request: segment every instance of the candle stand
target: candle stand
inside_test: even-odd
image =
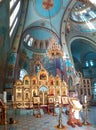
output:
[[[38,102],[38,114],[36,116],[37,118],[41,118],[42,116],[41,115],[40,108],[40,104]]]
[[[86,94],[84,97],[84,105],[83,103],[84,109],[83,108],[84,112],[84,120],[83,125],[87,125],[85,126],[90,125],[92,125],[87,121],[88,111],[88,98]]]
[[[60,102],[59,107],[59,116],[58,125],[56,127],[57,129],[66,130],[66,125],[65,127],[62,123],[62,104]]]
[[[55,111],[55,107],[56,109],[55,104],[54,102],[53,107],[53,116],[57,116],[56,112]]]
[[[87,120],[87,115],[88,117],[87,113],[88,115],[87,111],[88,113],[88,102],[84,103],[84,120],[83,125],[87,125],[85,126],[90,125],[91,125]]]

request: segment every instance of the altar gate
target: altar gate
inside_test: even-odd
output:
[[[67,96],[68,94],[68,87],[65,81],[62,81],[60,77],[57,74],[55,77],[51,75],[49,75],[49,73],[44,69],[46,68],[42,68],[37,74],[38,75],[29,76],[31,75],[27,75],[23,78],[22,82],[21,80],[17,80],[14,85],[13,93],[14,95],[14,106],[17,108],[32,108],[33,106],[33,97],[39,96],[40,98],[40,104],[43,105],[47,105],[48,103],[48,95],[53,95],[56,101],[57,100],[58,102],[58,98],[61,94],[61,96]]]

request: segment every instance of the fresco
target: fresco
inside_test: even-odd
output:
[[[5,63],[3,62],[1,63],[0,64],[0,91],[2,89],[3,83],[5,76]]]
[[[10,52],[7,59],[7,66],[6,77],[6,81],[5,88],[12,88],[12,86],[14,78],[14,70],[16,62],[16,58],[17,54],[16,53],[12,53]]]
[[[3,36],[4,35],[0,36],[0,49],[2,47],[4,38]]]
[[[6,22],[8,22],[7,18],[8,20],[7,13],[8,1],[4,1],[3,3],[3,0],[0,4],[0,91],[1,93],[4,89],[5,79],[6,75],[5,77],[6,73],[6,66],[7,52],[9,51],[9,47],[11,47],[7,44],[9,44],[7,35],[8,31],[7,29],[8,23]]]
[[[7,20],[8,16],[7,18],[6,8],[8,7],[5,7],[9,5],[5,5],[8,3],[6,2],[4,3],[3,1],[0,5],[1,5],[0,8],[0,50],[3,44],[4,45],[5,40],[4,42],[4,40],[8,31],[7,30]],[[2,51],[1,49],[0,51]]]
[[[42,16],[43,16],[47,18],[49,17],[49,13],[48,10],[50,10],[50,16],[52,16],[56,15],[59,11],[61,7],[62,3],[62,0],[57,0],[59,1],[55,0],[54,1],[52,0],[48,1],[50,0],[42,0],[44,1],[40,0],[36,0],[35,8],[39,15],[40,14]],[[40,4],[38,4],[39,1]]]

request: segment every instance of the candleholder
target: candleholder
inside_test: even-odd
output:
[[[57,129],[66,130],[67,127],[62,124],[62,104],[60,102],[59,107],[59,117],[58,124],[55,128]]]
[[[88,125],[92,125],[87,121],[88,111],[88,103],[89,105],[88,100],[88,96],[86,95],[84,95],[84,100],[82,101],[84,101],[83,105],[84,109],[83,108],[84,112],[83,110],[84,114],[84,122],[82,124],[87,126]]]
[[[38,113],[36,117],[39,118],[43,117],[41,115],[40,108],[40,104],[38,104]]]
[[[56,111],[55,113],[55,108],[53,108],[53,116],[57,116]]]
[[[53,108],[53,116],[57,116],[55,109],[57,107],[55,106],[56,104],[54,101]]]
[[[88,114],[87,116],[88,112],[87,114],[88,110],[88,102],[85,102],[84,105],[84,122],[81,124],[88,126],[86,125],[90,125],[92,124],[87,121],[87,118]]]

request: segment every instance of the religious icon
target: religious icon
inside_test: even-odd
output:
[[[33,97],[33,103],[36,104],[40,103],[40,97]]]
[[[34,89],[33,94],[33,96],[36,96],[36,91]]]
[[[17,98],[21,98],[21,93],[17,93]]]
[[[35,79],[34,81],[33,79],[33,85],[36,83]]]
[[[56,84],[57,86],[59,83],[57,79]]]
[[[54,4],[54,1],[52,0],[43,0],[42,5],[44,9],[48,10],[52,8],[53,8]]]
[[[63,96],[62,99],[62,103],[66,105],[69,104],[68,99],[68,97],[67,96]]]
[[[50,85],[53,85],[53,80],[51,80]]]
[[[54,103],[54,97],[52,96],[48,96],[48,103]]]
[[[25,80],[25,84],[28,85],[29,83],[29,81],[27,80]]]
[[[40,80],[46,80],[46,76],[43,72],[41,75],[40,73]]]
[[[15,94],[17,95],[16,98],[18,101],[22,100],[22,94],[23,93],[19,92]]]
[[[52,96],[54,94],[53,90],[51,90],[50,93]]]
[[[29,100],[29,94],[27,92],[25,95],[25,100]]]

